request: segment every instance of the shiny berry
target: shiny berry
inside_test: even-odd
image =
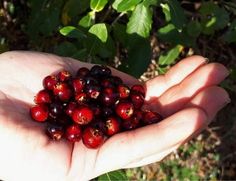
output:
[[[140,93],[136,92],[132,92],[130,95],[130,97],[135,109],[140,109],[144,103],[144,98]]]
[[[131,92],[136,92],[142,94],[140,95],[144,95],[142,96],[145,97],[145,90],[143,86],[141,85],[133,85],[131,88]]]
[[[88,75],[89,73],[89,69],[85,67],[81,67],[83,68],[78,69],[77,74],[78,77],[84,77]]]
[[[115,110],[117,115],[121,118],[123,119],[127,119],[131,117],[133,115],[134,111],[134,107],[132,103],[130,102],[119,102],[116,106]]]
[[[101,103],[106,106],[110,106],[114,104],[115,104],[116,100],[117,102],[118,97],[118,93],[112,88],[104,88],[102,92],[100,98]]]
[[[49,90],[53,90],[55,85],[59,82],[58,81],[56,77],[57,76],[51,75],[47,76],[43,79],[43,86],[44,88]]]
[[[50,103],[51,101],[51,96],[49,91],[47,90],[40,90],[36,95],[34,99],[34,102],[37,104],[46,103]]]
[[[143,118],[142,120],[144,125],[147,125],[160,122],[163,118],[162,117],[159,113],[151,111],[147,111],[143,113]]]
[[[82,139],[85,146],[89,148],[95,149],[102,145],[105,139],[104,135],[101,130],[98,129],[93,127],[89,127],[85,128],[85,129],[82,134]]]
[[[111,70],[107,67],[106,66],[94,65],[90,70],[90,75],[95,76],[110,76],[111,74]]]
[[[65,83],[60,83],[56,84],[56,85],[53,90],[54,95],[58,97],[61,101],[68,101],[72,96],[72,91],[70,87]]]
[[[72,86],[74,90],[75,93],[79,93],[83,90],[85,83],[84,79],[80,78],[76,78],[72,80]]]
[[[95,85],[99,84],[98,80],[95,78],[91,76],[87,76],[83,79],[85,80],[85,84],[88,85]]]
[[[66,114],[71,117],[74,110],[77,106],[78,105],[74,102],[68,102],[70,103],[66,106],[65,111]]]
[[[142,111],[135,111],[132,117],[129,118],[123,121],[122,122],[122,126],[124,130],[131,130],[139,127],[141,123],[142,117],[143,117],[142,115]]]
[[[65,137],[68,141],[73,142],[79,142],[81,139],[82,135],[82,131],[80,126],[76,124],[75,124],[68,126],[66,129],[65,133]]]
[[[49,115],[50,117],[55,119],[56,118],[57,118],[61,115],[63,114],[63,106],[61,102],[57,101],[52,103],[49,105]]]
[[[82,92],[80,93],[79,93],[75,95],[75,99],[78,104],[83,104],[87,103],[89,99],[88,98],[87,94]]]
[[[108,117],[105,122],[106,130],[106,135],[111,136],[119,132],[120,130],[120,120],[119,122],[118,118],[114,117]]]
[[[63,71],[60,71],[57,75],[58,80],[62,82],[69,81],[67,80],[71,79],[72,75],[70,74],[71,73],[65,70],[61,70]]]
[[[130,91],[129,87],[125,85],[118,85],[117,89],[119,96],[121,99],[125,99],[129,97]]]
[[[78,124],[83,125],[85,125],[92,121],[93,117],[94,117],[92,109],[86,106],[80,106],[74,110],[72,116],[73,121]]]
[[[64,130],[62,126],[59,126],[54,124],[50,124],[47,126],[46,133],[52,140],[59,141],[62,137],[64,134]]]
[[[30,108],[30,114],[32,118],[33,119],[38,122],[45,122],[47,120],[48,116],[49,113],[48,108],[45,104],[38,104],[40,105],[36,105]]]
[[[91,85],[87,85],[85,89],[85,91],[89,98],[96,99],[97,99],[101,92],[101,87],[100,86],[95,84],[96,85],[89,84]]]

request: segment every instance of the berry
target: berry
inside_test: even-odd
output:
[[[130,97],[135,109],[140,109],[144,103],[144,98],[140,93],[136,92],[132,92],[130,96]]]
[[[132,103],[130,102],[119,102],[116,106],[115,110],[117,115],[121,118],[125,120],[126,119],[130,118],[133,115],[134,111],[134,107]]]
[[[40,90],[36,95],[34,99],[34,101],[36,104],[47,103],[51,103],[51,96],[49,92],[50,91],[44,90]]]
[[[91,76],[88,76],[84,78],[86,86],[87,85],[98,85],[99,83],[97,79]]]
[[[117,86],[123,84],[123,82],[121,78],[117,76],[111,76],[109,79],[113,84]]]
[[[118,95],[113,88],[105,88],[102,92],[100,99],[101,103],[105,105],[106,106],[110,106],[114,104],[115,104],[116,100],[117,102],[118,96]]]
[[[110,79],[106,78],[104,78],[101,82],[101,86],[105,88],[114,88],[114,85]]]
[[[117,89],[118,91],[119,96],[121,99],[125,99],[129,97],[130,91],[129,87],[125,85],[118,85]]]
[[[86,93],[80,93],[75,95],[75,99],[78,104],[84,104],[88,102],[88,97]]]
[[[52,75],[48,75],[50,76],[45,77],[43,81],[43,87],[48,90],[53,90],[55,85],[56,85],[58,81],[56,77],[57,76]]]
[[[147,111],[143,113],[143,118],[142,120],[144,125],[147,125],[160,122],[163,118],[162,117],[159,113],[151,111]]]
[[[106,107],[106,106],[102,108],[102,114],[104,117],[108,117],[114,114],[114,111],[112,107]]]
[[[82,78],[76,78],[72,80],[72,86],[74,90],[75,93],[78,93],[82,92],[83,88],[84,88],[85,82]]]
[[[128,118],[128,119],[123,121],[122,123],[122,127],[126,130],[131,130],[139,127],[140,125],[140,123],[142,119],[142,111],[135,111],[132,117]]]
[[[93,112],[94,111],[90,110],[92,109],[86,106],[81,106],[79,107],[74,109],[72,116],[73,121],[78,124],[83,125],[85,125],[92,121],[93,117],[94,117]]]
[[[100,94],[101,90],[101,87],[98,85],[93,85],[89,84],[91,85],[87,85],[85,89],[85,91],[88,96],[89,97],[93,99],[97,99]]]
[[[64,130],[62,126],[54,125],[55,124],[51,124],[47,126],[46,133],[51,139],[57,141],[61,139],[64,134]]]
[[[106,126],[104,121],[100,119],[95,119],[91,122],[90,126],[97,129],[101,130],[105,135],[106,132]]]
[[[77,74],[78,77],[84,77],[88,75],[89,73],[89,69],[85,67],[81,67],[83,68],[78,69]]]
[[[64,70],[60,71],[57,75],[57,79],[58,77],[59,81],[64,82],[69,80],[72,76],[71,76],[70,72],[66,71],[67,70]]]
[[[72,122],[71,118],[65,114],[61,114],[63,115],[59,115],[61,116],[56,118],[50,117],[49,116],[48,122],[56,125],[65,126],[70,125]]]
[[[104,135],[101,130],[98,129],[93,127],[88,127],[83,131],[82,138],[83,142],[86,147],[95,149],[99,147],[99,146],[103,144],[105,138]]]
[[[71,142],[79,142],[81,139],[82,135],[82,131],[79,125],[75,124],[71,125],[66,128],[65,135],[66,139]]]
[[[104,76],[110,76],[111,74],[111,70],[107,67],[105,66],[95,65],[91,68],[90,73],[90,75],[95,76],[99,76],[97,77]]]
[[[40,105],[36,105],[30,108],[30,114],[32,118],[33,119],[38,122],[45,122],[47,120],[48,116],[49,113],[48,108],[45,104],[38,104]]]
[[[70,102],[66,107],[65,109],[65,113],[69,116],[71,117],[74,110],[77,106],[78,105],[74,102]]]
[[[97,117],[101,115],[101,106],[98,104],[94,103],[90,103],[90,107],[92,110],[94,114],[94,116],[98,116]]]
[[[56,85],[53,90],[54,95],[58,97],[61,101],[68,101],[72,96],[72,91],[68,85],[69,84],[63,83],[60,83],[56,84]]]
[[[120,130],[120,123],[118,119],[119,118],[114,117],[111,117],[107,118],[107,119],[105,123],[106,129],[106,134],[109,136],[111,136],[119,132]]]
[[[143,86],[141,85],[133,85],[131,88],[131,92],[133,92],[140,93],[144,98],[145,96],[145,90]]]
[[[49,115],[50,117],[56,119],[54,118],[58,118],[61,114],[62,116],[63,110],[63,106],[61,102],[57,101],[52,103],[49,105]]]

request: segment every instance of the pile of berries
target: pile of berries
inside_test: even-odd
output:
[[[161,121],[162,119],[161,115],[155,112],[143,110],[141,109],[144,102],[145,90],[142,85],[134,85],[130,88],[124,84],[121,78],[112,75],[111,71],[108,67],[96,65],[90,69],[83,67],[78,70],[74,78],[71,73],[65,70],[61,71],[56,75],[49,75],[43,79],[43,85],[44,89],[39,91],[34,98],[35,105],[30,108],[30,114],[33,120],[46,123],[46,134],[54,140],[59,140],[64,137],[66,139],[71,142],[79,142],[82,138],[83,144],[89,148],[98,148],[105,140],[113,135],[123,131],[131,130],[143,126]]]

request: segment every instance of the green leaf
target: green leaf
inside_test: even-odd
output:
[[[169,5],[170,11],[171,21],[175,27],[179,30],[181,30],[186,23],[186,17],[184,13],[184,11],[180,4],[177,0],[166,0],[167,4]]]
[[[76,19],[80,14],[85,12],[89,7],[89,1],[87,0],[69,0],[65,1],[65,4],[62,11],[62,21],[64,25],[66,25],[74,19]]]
[[[67,56],[71,57],[73,55],[78,51],[75,45],[69,42],[63,42],[56,47],[55,48],[54,52],[58,55],[63,56]]]
[[[120,12],[125,12],[132,9],[140,2],[142,1],[140,0],[122,0],[118,5],[117,7],[117,11]]]
[[[112,171],[114,172],[110,172],[105,174],[98,177],[98,181],[128,181],[128,179],[124,173],[123,171]]]
[[[127,42],[128,48],[128,59],[125,61],[121,63],[123,64],[119,67],[117,67],[121,70],[138,78],[145,72],[147,68],[150,63],[151,59],[151,48],[150,43],[148,40],[141,37],[137,35],[133,34],[134,35],[130,35]]]
[[[187,32],[189,36],[194,37],[198,37],[200,34],[202,29],[201,24],[196,20],[192,20],[194,21],[190,21],[187,26]]]
[[[90,33],[94,35],[98,38],[103,42],[106,42],[107,40],[108,34],[106,25],[103,23],[98,23],[100,24],[96,24],[92,26],[89,30],[89,34]]]
[[[213,2],[204,2],[206,3],[202,3],[202,5],[199,11],[201,15],[201,22],[202,30],[204,34],[213,34],[214,32],[214,31],[222,29],[227,26],[227,25],[229,21],[229,15],[227,11],[223,8],[221,8],[216,4]]]
[[[79,25],[85,28],[87,28],[93,25],[95,21],[95,14],[93,12],[89,12],[88,14],[81,18],[80,22],[79,20]]]
[[[160,0],[144,0],[143,2],[144,6],[148,7],[151,6],[157,6]]]
[[[166,22],[169,22],[171,19],[170,9],[168,4],[164,4],[162,2],[160,5],[162,8],[163,14],[164,12]]]
[[[173,64],[175,60],[176,60],[183,49],[183,46],[179,45],[176,46],[167,52],[161,55],[159,59],[159,64],[162,65],[168,65]]]
[[[75,27],[71,26],[66,26],[59,30],[60,33],[65,36],[71,38],[86,38],[86,35],[81,31]]]
[[[135,33],[145,38],[149,36],[152,25],[152,14],[153,14],[149,7],[144,6],[143,4],[138,4],[140,5],[137,5],[134,11],[133,11],[131,16],[127,25],[127,33],[131,34]]]
[[[104,9],[102,8],[104,8],[108,1],[109,0],[91,0],[90,3],[90,8],[96,12],[98,12],[102,10]]]
[[[234,20],[230,25],[229,29],[228,30],[223,36],[222,38],[227,42],[230,43],[236,42],[236,20]]]

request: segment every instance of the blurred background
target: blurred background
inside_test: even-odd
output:
[[[224,64],[230,71],[230,75],[221,85],[229,92],[232,102],[222,110],[207,129],[196,138],[192,140],[167,157],[161,162],[134,169],[121,170],[122,177],[113,176],[114,180],[121,178],[128,180],[236,180],[236,111],[235,107],[236,77],[236,1],[201,1],[153,0],[0,0],[0,53],[11,50],[30,50],[54,53],[59,55],[73,57],[88,62],[110,65],[130,74],[144,81],[164,73],[182,58],[195,54],[201,55],[208,58],[212,62],[218,62]]]

